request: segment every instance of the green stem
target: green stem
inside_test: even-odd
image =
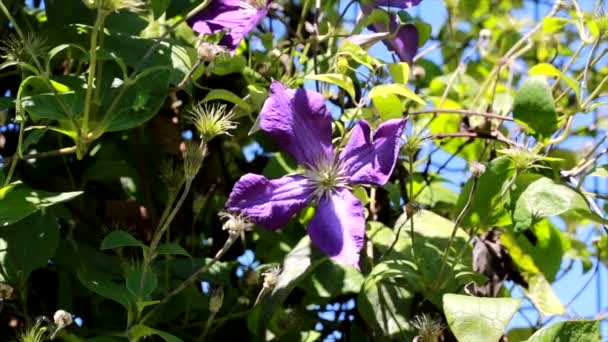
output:
[[[582,106],[583,111],[587,109],[586,108],[595,97],[601,92],[604,87],[608,82],[608,76],[605,76],[600,83],[595,89],[588,97],[582,105],[581,108]]]
[[[450,250],[455,238],[460,223],[468,211],[473,201],[474,196],[478,182],[478,178],[475,177],[466,203],[462,210],[461,210],[454,223],[454,226],[446,247],[446,249],[441,261],[438,274],[436,283],[435,290],[440,290],[442,283],[442,277]]]
[[[93,92],[95,91],[94,82],[95,84],[95,77],[97,73],[97,57],[98,39],[99,33],[103,26],[105,19],[105,13],[100,9],[98,9],[96,20],[91,34],[89,55],[90,59],[87,83],[87,88],[85,98],[84,110],[82,128],[82,133],[85,137],[89,132],[89,128],[88,126],[91,109]]]
[[[211,312],[210,316],[209,317],[206,322],[203,333],[201,335],[197,341],[197,342],[201,342],[205,341],[213,322],[217,312]]]
[[[143,324],[146,320],[150,318],[153,313],[157,308],[161,307],[169,301],[173,297],[181,292],[189,286],[197,281],[199,277],[208,272],[215,263],[225,254],[238,238],[238,235],[231,234],[222,248],[218,251],[213,259],[208,263],[203,266],[183,282],[175,289],[161,300],[161,302],[157,305],[144,316],[139,322]]]
[[[151,261],[161,239],[175,217],[177,213],[183,204],[190,190],[192,184],[192,180],[186,180],[185,187],[178,201],[171,212],[164,221],[160,227],[156,232],[151,243],[149,251],[149,260]]]

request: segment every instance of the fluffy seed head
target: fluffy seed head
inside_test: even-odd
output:
[[[195,106],[191,109],[189,119],[196,127],[203,141],[207,142],[216,137],[225,134],[230,135],[229,131],[237,127],[236,123],[232,121],[234,118],[234,111],[227,111],[226,105],[199,105],[201,104]]]

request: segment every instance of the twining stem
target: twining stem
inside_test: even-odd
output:
[[[228,238],[223,247],[219,250],[211,261],[203,266],[183,282],[176,288],[161,300],[161,302],[151,310],[141,319],[140,323],[144,323],[148,319],[150,318],[157,308],[161,307],[165,304],[172,298],[197,281],[200,276],[208,272],[211,268],[230,248],[238,238],[238,234],[230,234]]]
[[[460,223],[468,211],[473,201],[478,181],[478,177],[475,177],[468,196],[467,201],[465,205],[460,212],[455,220],[453,229],[449,239],[443,256],[441,260],[436,284],[435,289],[440,289],[442,284],[442,278],[445,267],[450,250],[455,238]]]
[[[155,252],[158,245],[164,234],[170,225],[177,213],[183,204],[190,190],[192,183],[192,178],[186,181],[184,189],[178,201],[171,212],[163,222],[161,217],[160,228],[156,231],[150,246],[148,259],[152,260],[152,257]]]
[[[106,15],[102,9],[98,8],[96,20],[91,35],[89,57],[90,58],[86,92],[85,97],[84,110],[82,128],[82,133],[85,137],[89,132],[89,118],[91,110],[92,101],[92,97],[95,90],[95,77],[97,74],[97,59],[98,39],[99,33],[103,27]]]
[[[432,113],[453,114],[467,116],[480,116],[491,119],[497,119],[507,121],[514,121],[514,119],[509,117],[497,114],[491,113],[473,111],[469,110],[451,109],[446,109],[429,108],[425,109],[419,110],[414,110],[408,111],[407,115],[416,115]]]
[[[212,325],[212,324],[217,313],[212,311],[209,316],[206,322],[203,332],[197,341],[197,342],[201,342],[205,341],[206,338]]]

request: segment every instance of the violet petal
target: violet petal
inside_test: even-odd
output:
[[[219,44],[230,50],[234,51],[244,37],[257,26],[266,15],[268,11],[267,7],[263,6],[259,8],[254,7],[244,0],[213,0],[205,9],[198,13],[188,20],[194,31],[203,34],[211,34],[223,31],[227,31]]]
[[[369,29],[378,33],[391,32],[396,32],[394,36],[382,40],[388,49],[396,53],[400,60],[407,63],[412,64],[418,48],[419,38],[417,28],[412,24],[401,25],[397,16],[398,15],[390,14],[390,23],[388,29],[383,22],[376,22],[370,25]],[[372,13],[375,8],[369,5],[363,5],[362,10],[365,15]]]
[[[287,224],[295,213],[307,206],[311,200],[314,189],[308,179],[299,175],[290,175],[274,180],[269,180],[264,176],[253,174],[246,174],[240,178],[233,188],[226,205],[227,211],[241,212],[245,213],[253,222],[263,227],[270,229],[276,229]]]
[[[396,8],[410,8],[416,6],[422,2],[424,0],[373,0],[373,2],[376,6],[380,6]]]
[[[403,133],[406,119],[393,119],[382,123],[373,134],[373,141],[371,140],[370,127],[366,121],[362,120],[351,130],[351,137],[339,157],[342,166],[346,171],[349,176],[349,183],[356,184],[384,185],[388,180],[393,170],[396,163],[401,145],[401,136]]]
[[[352,265],[358,268],[359,257],[359,253],[363,245],[365,230],[365,223],[364,210],[361,202],[347,188],[341,188],[334,190],[331,195],[327,195],[322,197],[314,215],[308,226],[308,232],[314,244],[334,260],[340,263]]]
[[[330,160],[333,155],[331,137],[332,137],[331,116],[325,105],[325,98],[320,93],[303,89],[291,89],[274,80],[270,89],[271,94],[264,104],[260,112],[260,128],[271,136],[280,148],[289,153],[291,157],[301,164],[312,166],[322,159]]]

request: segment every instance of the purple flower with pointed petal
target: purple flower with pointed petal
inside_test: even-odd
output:
[[[212,34],[222,31],[226,32],[220,43],[220,44],[233,52],[245,36],[257,26],[266,15],[268,11],[268,4],[272,1],[268,0],[212,0],[210,4],[203,10],[188,20],[194,31],[203,34]]]
[[[325,105],[325,98],[317,92],[303,89],[290,89],[275,80],[270,89],[271,95],[266,101],[260,113],[260,126],[283,150],[305,168],[304,173],[288,175],[278,179],[270,180],[260,175],[246,173],[235,185],[226,204],[227,210],[246,214],[254,223],[269,229],[276,229],[287,224],[296,213],[310,204],[316,204],[316,212],[308,226],[308,232],[314,244],[338,262],[357,266],[364,239],[365,223],[363,204],[352,194],[349,186],[358,184],[375,185],[381,186],[387,182],[394,168],[399,152],[405,119],[394,119],[381,124],[373,134],[367,122],[363,120],[359,121],[350,132],[350,139],[339,153],[332,144],[331,116]]]
[[[385,24],[381,22],[376,22],[370,25],[369,29],[376,32],[395,32],[393,36],[383,40],[389,49],[396,53],[400,60],[412,64],[415,55],[417,51],[419,40],[418,32],[414,24],[401,25],[396,14],[390,14],[390,20],[388,29]],[[423,0],[407,1],[396,1],[387,0],[385,1],[375,1],[376,5],[406,8],[419,4]],[[364,15],[370,15],[377,7],[363,4],[361,8]]]

